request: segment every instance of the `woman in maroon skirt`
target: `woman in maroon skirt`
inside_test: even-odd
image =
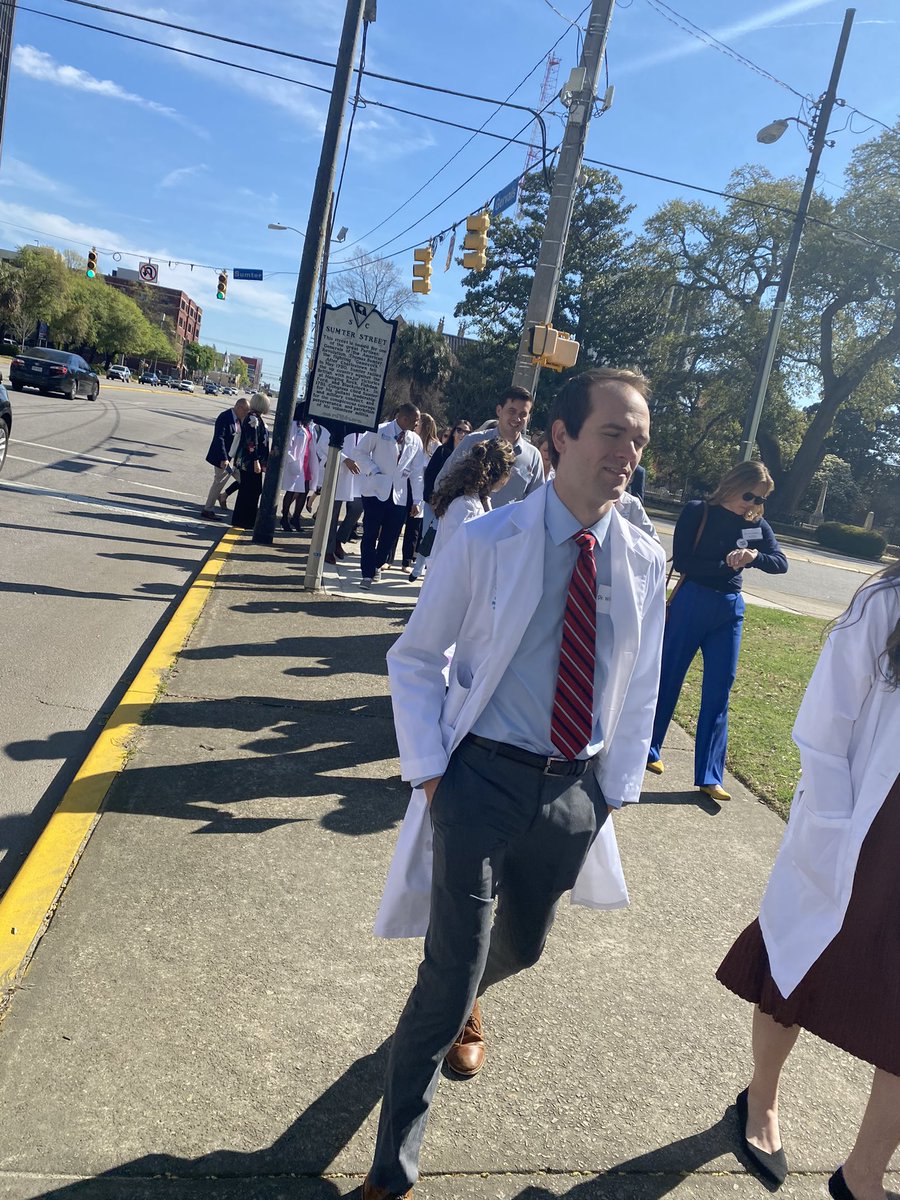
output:
[[[849,1157],[828,1181],[835,1200],[885,1200],[883,1178],[900,1138],[900,766],[900,564],[893,565],[864,585],[831,630],[799,711],[793,734],[800,751],[802,772],[784,839],[763,899],[759,917],[740,935],[716,973],[723,985],[753,1004],[753,1077],[737,1102],[743,1148],[766,1178],[780,1184],[788,1173],[778,1123],[778,1087],[781,1071],[802,1027],[876,1067],[868,1106]]]

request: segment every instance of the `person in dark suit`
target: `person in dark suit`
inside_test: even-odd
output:
[[[269,452],[269,436],[263,418],[269,411],[269,401],[264,393],[255,393],[251,398],[248,412],[241,424],[241,436],[234,463],[240,472],[240,485],[232,517],[232,526],[238,528],[253,529],[256,520],[264,473],[268,464]]]
[[[214,472],[213,482],[200,515],[205,520],[218,521],[218,517],[214,510],[216,504],[227,511],[223,489],[230,475],[229,466],[232,445],[238,428],[249,411],[249,402],[244,396],[235,401],[234,406],[221,412],[216,418],[213,435],[206,460],[213,468]]]

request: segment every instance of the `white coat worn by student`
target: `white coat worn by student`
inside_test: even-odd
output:
[[[441,777],[453,751],[471,729],[516,652],[542,593],[545,487],[494,514],[489,537],[479,540],[480,519],[466,523],[452,536],[436,564],[429,609],[430,645],[455,646],[446,698],[442,682],[443,656],[432,663],[429,651],[412,636],[416,618],[412,617],[399,650],[395,645],[387,656],[404,779]],[[608,535],[612,572],[610,611],[615,641],[612,668],[602,702],[601,718],[605,744],[594,769],[602,790],[631,802],[639,800],[657,692],[664,613],[665,558],[660,546],[613,510]],[[431,829],[424,792],[415,788],[406,814],[374,929],[379,937],[423,936],[428,926],[432,859]],[[572,892],[572,903],[603,909],[623,907],[629,902],[612,821],[606,820],[594,842]],[[491,596],[490,606],[466,604],[468,594]],[[501,515],[505,525],[499,536],[497,520]]]

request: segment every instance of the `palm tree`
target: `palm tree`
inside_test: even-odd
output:
[[[421,408],[423,396],[432,389],[443,389],[449,381],[453,370],[453,358],[446,341],[434,328],[424,324],[406,324],[399,330],[394,350],[394,360],[398,377],[409,381],[411,401]]]

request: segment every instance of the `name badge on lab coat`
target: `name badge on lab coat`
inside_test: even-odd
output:
[[[597,591],[596,612],[609,615],[611,607],[611,587],[605,586],[598,586]]]
[[[741,538],[737,540],[737,545],[742,548],[745,547],[752,541],[762,540],[763,536],[762,529],[758,526],[743,529]]]

